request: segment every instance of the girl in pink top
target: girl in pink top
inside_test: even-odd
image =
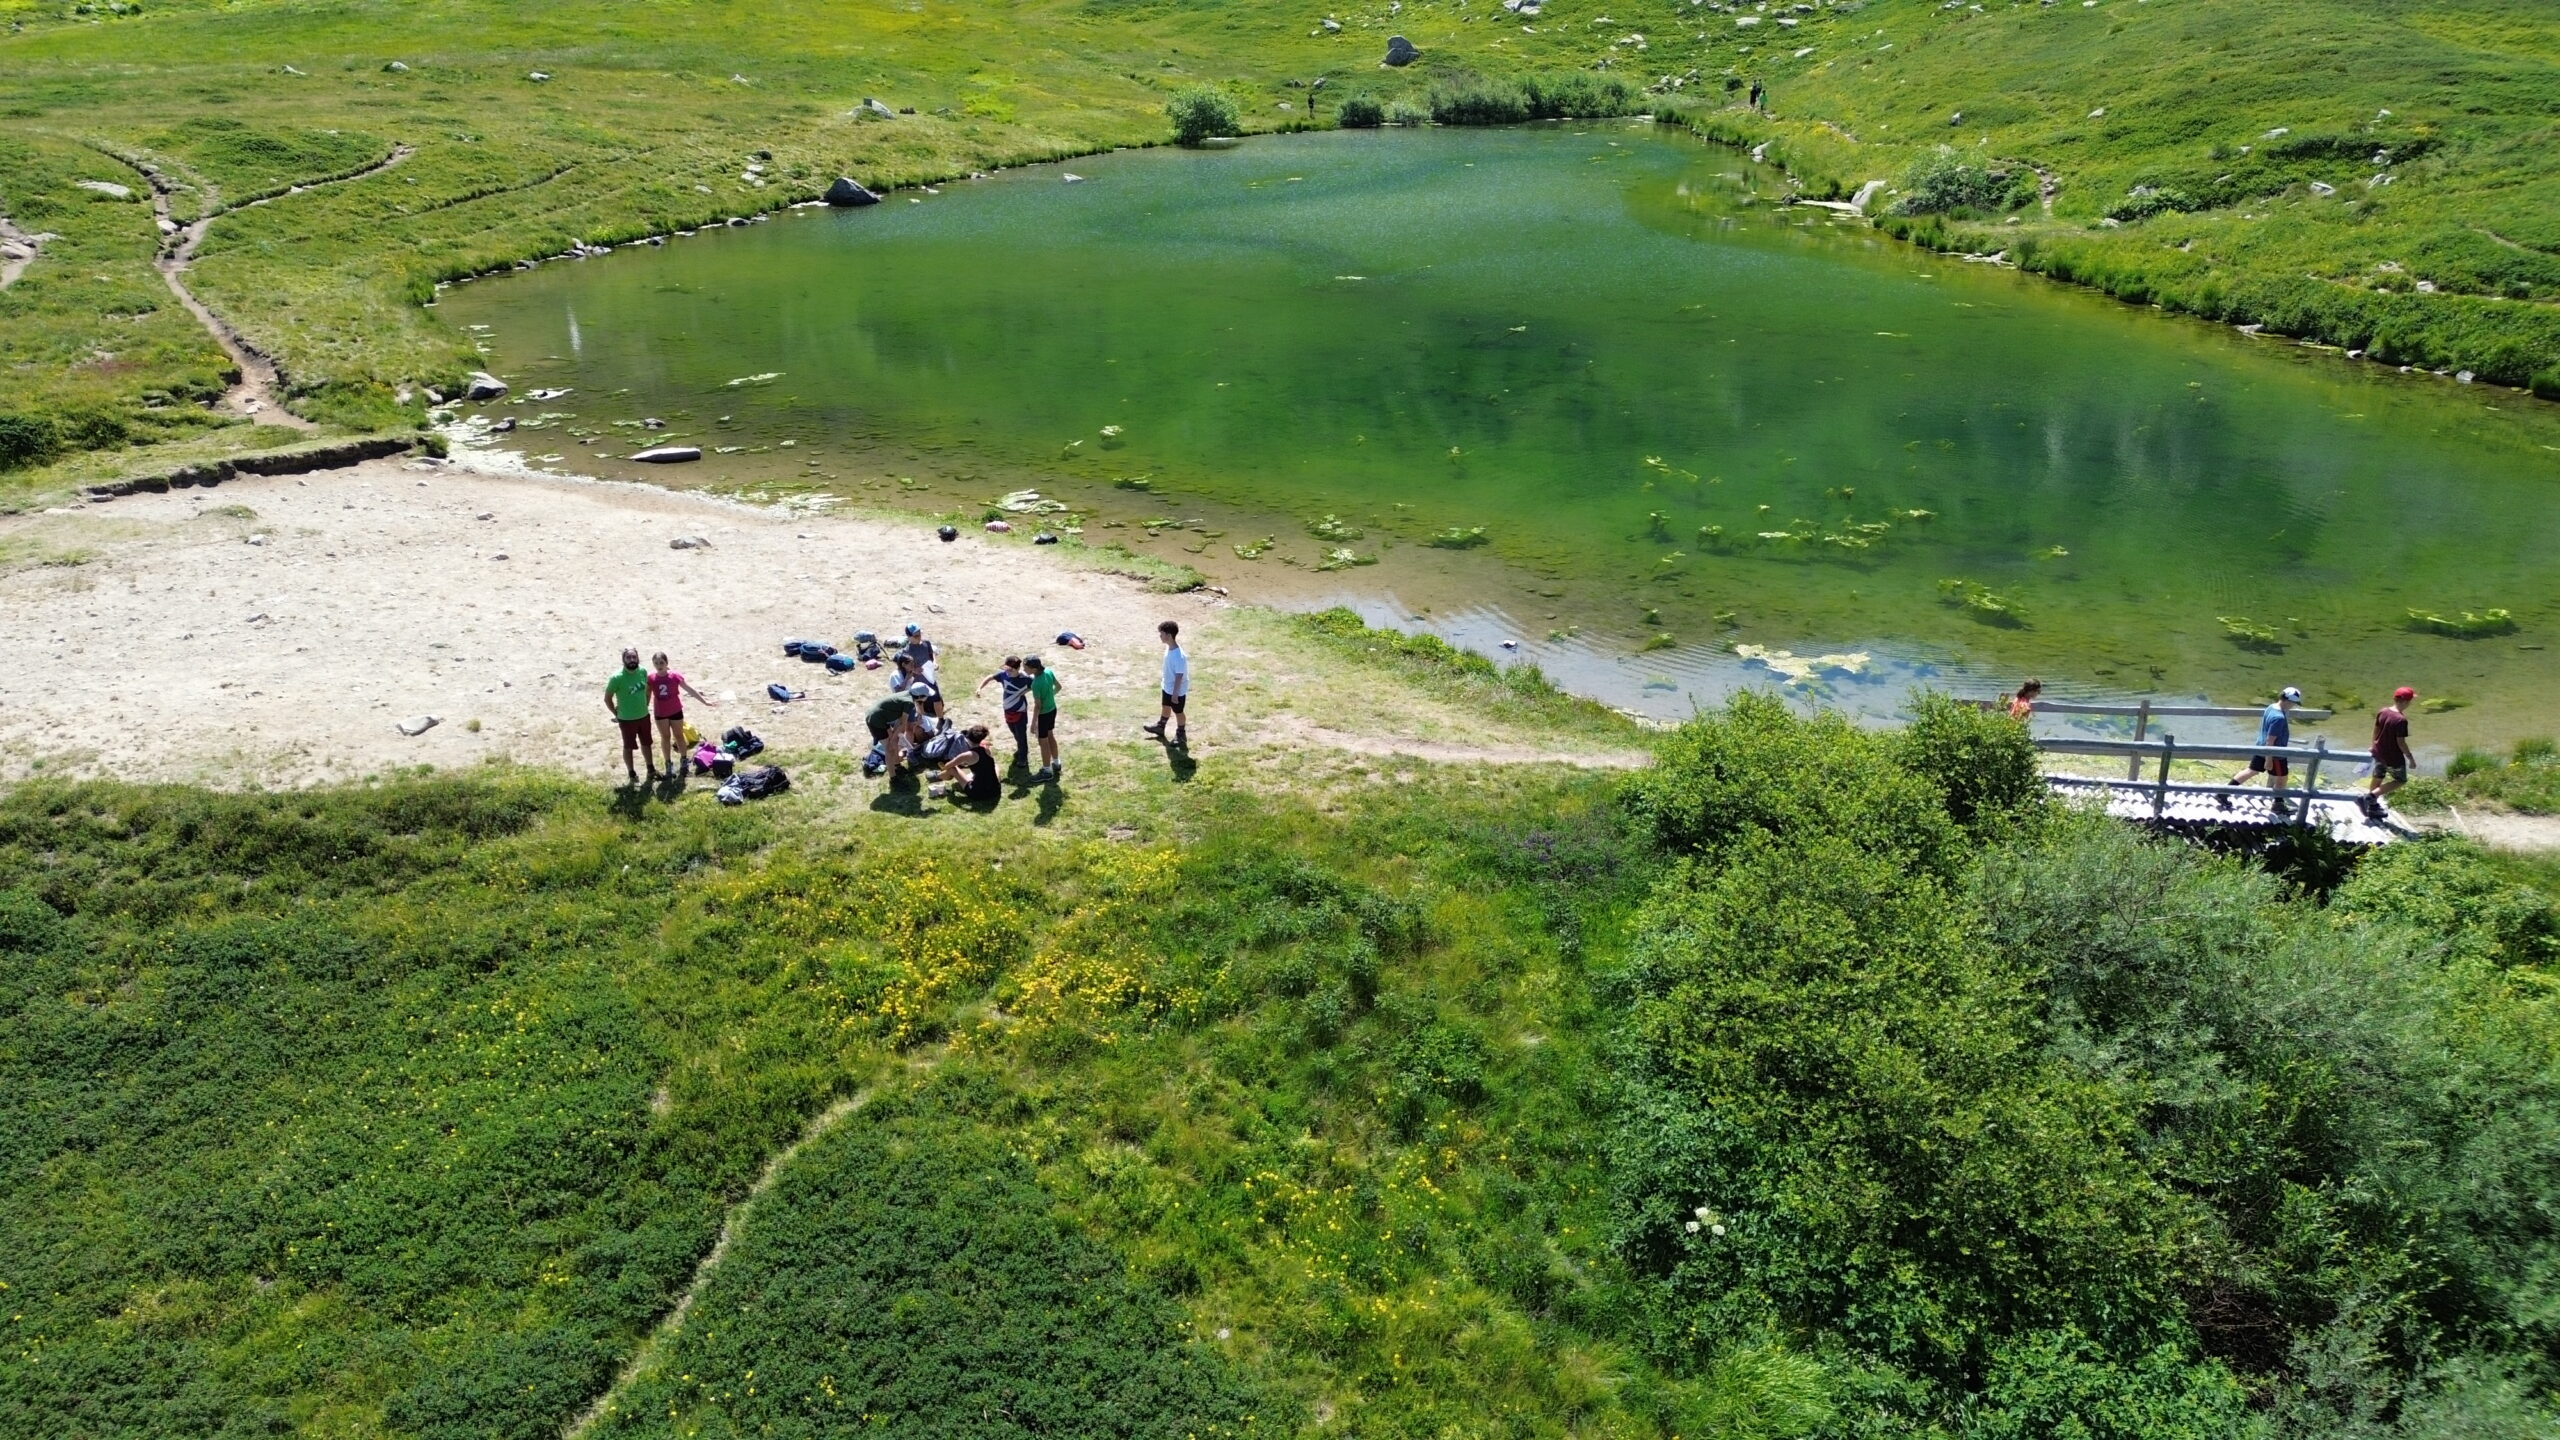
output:
[[[717,706],[694,687],[679,673],[670,671],[668,656],[662,651],[653,656],[653,670],[646,679],[662,748],[668,757],[666,775],[672,780],[683,775],[682,734],[685,718],[682,697],[689,695],[708,706]]]

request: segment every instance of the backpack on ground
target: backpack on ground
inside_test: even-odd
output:
[[[782,793],[789,789],[790,783],[786,773],[779,767],[743,767],[733,775],[730,782],[747,800],[759,799]]]
[[[848,672],[856,668],[859,662],[856,656],[839,652],[825,658],[826,669],[834,673]]]
[[[765,748],[765,742],[744,726],[736,726],[725,731],[722,738],[722,746],[732,757],[743,759],[759,753]]]

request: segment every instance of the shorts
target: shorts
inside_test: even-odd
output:
[[[2404,783],[2409,779],[2409,767],[2404,763],[2390,762],[2376,756],[2373,761],[2373,777],[2378,780],[2384,779]]]
[[[891,732],[894,722],[886,723],[866,717],[866,724],[872,739],[876,742],[885,742]]]
[[[624,719],[617,717],[617,721],[626,751],[637,745],[649,745],[653,743],[653,735],[650,718]]]
[[[673,722],[681,725],[685,717],[683,712],[680,708],[671,712],[660,712],[655,717],[660,723]]]
[[[1044,739],[1051,738],[1054,734],[1058,714],[1056,710],[1040,711],[1036,720],[1036,736]]]
[[[1160,692],[1162,705],[1168,708],[1177,715],[1184,714],[1187,701],[1187,694],[1178,696],[1168,692]]]
[[[2250,772],[2264,772],[2274,779],[2283,779],[2289,775],[2289,763],[2285,758],[2262,755],[2252,755],[2248,768]]]

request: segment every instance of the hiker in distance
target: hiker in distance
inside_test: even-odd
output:
[[[667,757],[665,773],[669,779],[681,778],[683,771],[685,713],[682,700],[688,695],[706,705],[716,708],[716,703],[692,686],[683,675],[670,670],[668,656],[662,651],[652,657],[653,670],[646,679],[660,744]]]
[[[638,786],[641,772],[633,765],[633,752],[636,746],[654,776],[657,768],[651,729],[651,688],[648,673],[642,670],[639,651],[627,646],[622,653],[622,668],[609,678],[604,687],[604,704],[619,728],[629,785]]]
[[[1190,682],[1187,658],[1179,645],[1179,624],[1168,619],[1159,625],[1158,632],[1165,649],[1160,696],[1161,709],[1158,722],[1141,729],[1158,740],[1165,740],[1168,724],[1173,728],[1169,744],[1187,747],[1187,702]]]
[[[2387,817],[2383,798],[2407,783],[2416,758],[2410,743],[2409,711],[2418,696],[2413,687],[2402,686],[2395,690],[2391,704],[2376,712],[2371,750],[2372,776],[2362,806],[2368,816],[2378,821]]]
[[[2304,698],[2297,687],[2285,687],[2275,701],[2262,711],[2257,745],[2281,750],[2290,744],[2290,710]],[[2272,789],[2280,793],[2286,789],[2290,766],[2283,756],[2261,753],[2251,756],[2246,767],[2232,776],[2225,784],[2235,787],[2245,784],[2257,774],[2265,773]],[[2217,796],[2217,803],[2228,809],[2228,797]]]

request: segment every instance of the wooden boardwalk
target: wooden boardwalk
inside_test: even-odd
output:
[[[2172,733],[2152,734],[2153,722],[2184,717],[2255,721],[2261,712],[2255,707],[2173,706],[2143,702],[2135,707],[2039,701],[2038,715],[2089,715],[2133,720],[2132,738],[2037,737],[2036,746],[2043,754],[2123,758],[2124,778],[2047,770],[2045,780],[2057,795],[2136,823],[2177,827],[2314,828],[2347,845],[2380,845],[2411,837],[2416,832],[2391,818],[2374,819],[2360,807],[2361,790],[2321,789],[2322,770],[2352,772],[2366,761],[2361,752],[2333,751],[2324,737],[2311,746],[2269,748],[2246,744],[2181,744]],[[2235,768],[2261,755],[2284,760],[2293,773],[2288,788],[2277,792],[2260,779],[2245,787],[2173,779],[2177,760],[2227,762]],[[2306,724],[2330,718],[2330,711],[2296,707],[2292,718]],[[1994,709],[2000,702],[1975,702]]]
[[[2388,820],[2378,822],[2367,816],[2353,796],[2325,790],[2306,800],[2299,788],[2280,795],[2256,785],[2239,789],[2217,786],[2176,786],[2164,800],[2153,783],[2048,773],[2045,780],[2054,793],[2069,802],[2103,808],[2111,816],[2143,824],[2268,828],[2301,825],[2322,830],[2343,844],[2380,845],[2407,838],[2415,832]]]

